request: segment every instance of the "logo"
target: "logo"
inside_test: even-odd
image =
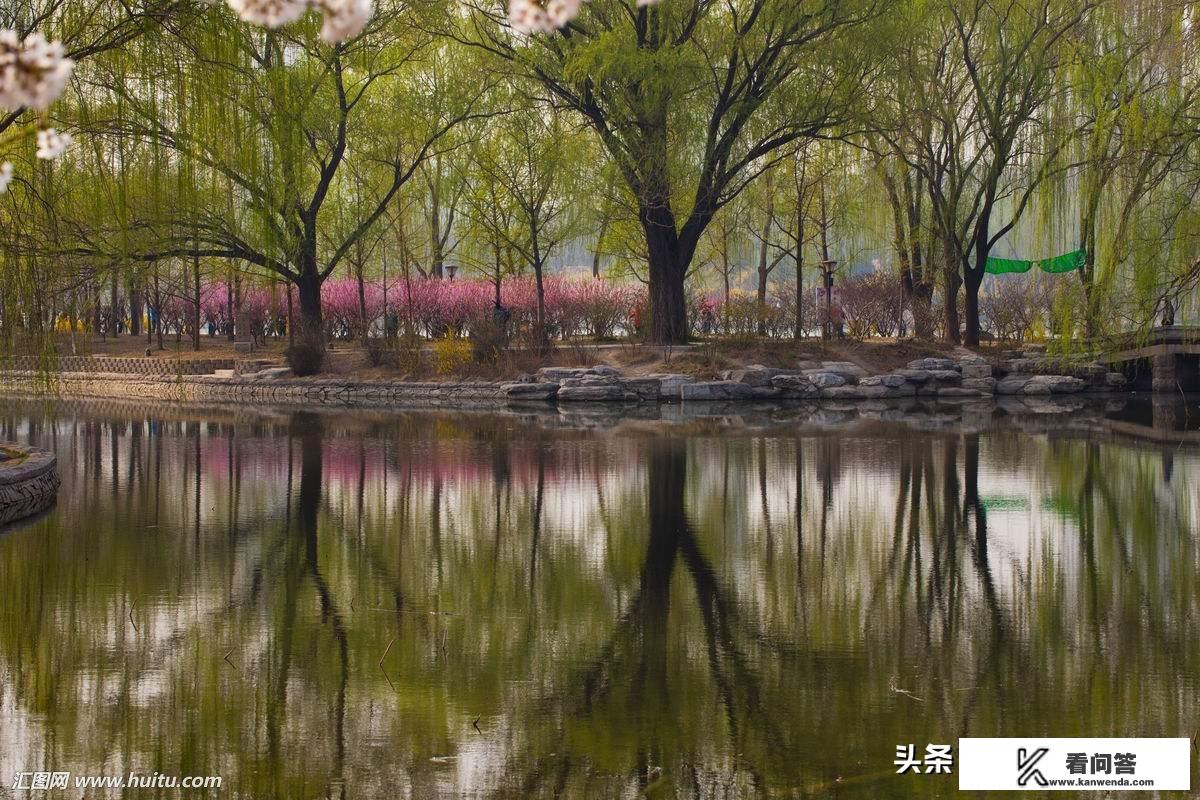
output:
[[[1139,792],[1187,791],[1191,789],[1191,741],[1185,738],[963,738],[959,740],[957,764],[960,791],[1009,791]]]
[[[1037,763],[1049,752],[1048,748],[1042,747],[1031,752],[1022,747],[1017,750],[1018,785],[1026,786],[1031,778],[1041,787],[1049,785],[1040,770],[1036,769]]]

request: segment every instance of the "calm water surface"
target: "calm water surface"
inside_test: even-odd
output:
[[[953,742],[960,736],[1200,736],[1200,458],[1194,445],[1155,444],[1047,416],[972,417],[829,414],[656,422],[477,414],[190,410],[134,406],[8,402],[0,406],[0,438],[40,444],[58,452],[64,488],[52,512],[0,535],[0,797],[20,770],[61,770],[79,774],[221,775],[220,797],[607,798],[956,797],[957,776],[894,776],[895,745]]]

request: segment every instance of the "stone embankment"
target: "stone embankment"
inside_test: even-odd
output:
[[[399,407],[484,407],[523,402],[593,403],[668,403],[790,400],[833,401],[920,398],[984,398],[996,395],[1059,395],[1095,391],[1114,391],[1126,388],[1124,376],[1089,367],[1078,367],[1075,374],[1044,373],[1045,362],[1013,358],[996,365],[974,354],[957,358],[923,358],[888,373],[874,374],[850,362],[805,361],[790,369],[751,365],[723,373],[718,380],[704,380],[680,373],[628,376],[609,366],[573,368],[547,367],[511,382],[411,382],[338,377],[294,378],[289,369],[262,362],[239,362],[236,368],[217,369],[210,375],[13,371],[0,374],[0,391],[5,394],[128,399],[213,404],[314,405],[376,408]]]
[[[910,362],[906,368],[875,375],[850,362],[803,362],[795,368],[777,368],[755,365],[725,372],[715,381],[697,380],[687,375],[670,373],[626,377],[612,367],[570,368],[548,367],[502,387],[504,395],[511,400],[574,402],[668,402],[758,400],[866,400],[919,397],[962,398],[1001,395],[1043,395],[1122,390],[1127,386],[1123,375],[1101,371],[1087,376],[1037,373],[1028,368],[1036,363],[995,366],[980,356],[966,356],[960,359],[926,358]]]

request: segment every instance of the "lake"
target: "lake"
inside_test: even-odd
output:
[[[0,405],[0,438],[55,450],[63,487],[52,511],[0,534],[0,797],[20,771],[222,777],[221,791],[168,792],[162,796],[496,798],[957,797],[956,775],[895,775],[896,745],[954,743],[961,736],[1195,736],[1200,729],[1200,452],[1197,404],[958,407],[718,410],[711,413],[339,412],[7,401]]]

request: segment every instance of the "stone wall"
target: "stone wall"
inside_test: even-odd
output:
[[[13,444],[2,444],[3,450],[16,454],[18,458],[0,460],[0,526],[42,512],[53,504],[60,483],[56,470],[56,457],[52,454]]]
[[[307,379],[257,380],[252,377],[180,376],[134,376],[125,374],[0,372],[0,393],[12,395],[78,397],[217,404],[312,405],[357,407],[498,405],[506,400],[499,383],[418,383],[327,378]]]
[[[29,356],[17,356],[0,362],[4,368],[19,371],[36,371],[107,373],[168,376],[181,375],[208,375],[217,370],[234,369],[237,362],[231,358],[208,358],[186,359],[108,356],[60,356],[43,363],[41,359]]]

